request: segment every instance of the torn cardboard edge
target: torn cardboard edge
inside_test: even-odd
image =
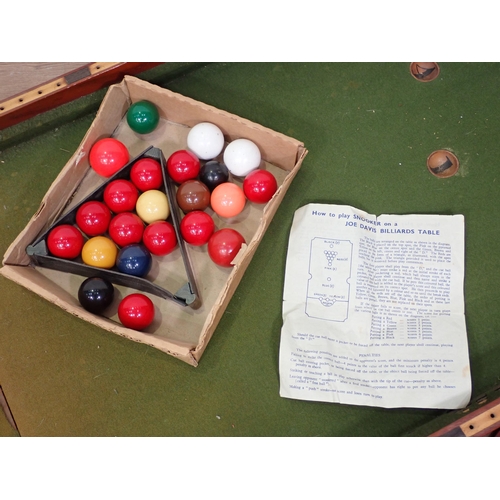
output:
[[[76,151],[54,181],[41,202],[39,209],[5,253],[0,274],[41,296],[75,316],[89,323],[126,338],[156,348],[193,366],[197,366],[231,298],[292,181],[298,172],[307,153],[303,143],[245,119],[133,77],[126,76],[122,82],[110,87],[93,122]],[[243,136],[255,142],[261,151],[263,160],[284,173],[276,193],[262,210],[249,215],[253,230],[247,240],[246,250],[239,255],[236,264],[227,275],[223,274],[223,283],[220,289],[210,291],[213,296],[211,308],[203,311],[203,316],[194,319],[201,322],[196,332],[196,340],[183,340],[182,333],[173,338],[160,334],[140,332],[125,328],[111,319],[92,315],[79,306],[75,300],[70,300],[70,293],[62,290],[59,284],[38,273],[36,269],[30,266],[30,259],[25,250],[27,246],[65,211],[89,171],[88,157],[92,145],[99,139],[112,136],[120,131],[120,126],[130,105],[139,100],[149,100],[157,105],[161,118],[187,129],[204,120],[219,126],[227,142]],[[146,148],[149,139],[162,150],[160,142],[165,138],[150,136],[137,139],[141,151]],[[173,322],[165,326],[168,335]],[[178,149],[186,149],[186,144],[178,144]]]

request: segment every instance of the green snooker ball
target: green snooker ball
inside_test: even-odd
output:
[[[159,120],[159,112],[156,106],[149,101],[143,100],[144,101],[139,101],[131,105],[127,112],[127,122],[130,128],[135,132],[141,134],[146,134],[152,132],[158,126]]]

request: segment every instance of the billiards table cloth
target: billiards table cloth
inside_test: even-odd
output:
[[[497,159],[500,147],[497,137],[498,96],[500,65],[493,63],[440,63],[440,76],[432,82],[419,81],[410,75],[410,63],[273,63],[163,64],[138,76],[142,79],[245,118],[303,142],[309,152],[274,217],[229,304],[198,367],[192,367],[149,346],[129,341],[82,321],[4,277],[0,277],[0,383],[21,436],[427,436],[456,418],[455,414],[437,410],[360,407],[280,398],[278,364],[285,262],[289,233],[294,211],[309,203],[347,204],[373,214],[463,214],[465,218],[465,306],[474,401],[498,383],[499,372],[497,331],[500,315],[495,306],[500,294],[496,281],[499,262],[498,171]],[[2,256],[36,211],[44,195],[85,135],[105,94],[100,90],[0,132],[0,252]],[[450,149],[458,158],[461,166],[455,176],[443,180],[429,174],[425,159],[437,149]]]

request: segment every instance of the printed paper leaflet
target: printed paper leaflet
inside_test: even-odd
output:
[[[296,211],[292,225],[286,265],[280,355],[280,395],[288,398],[369,406],[456,409],[467,405],[472,394],[464,306],[464,216],[457,215],[372,215],[346,205],[309,204]]]

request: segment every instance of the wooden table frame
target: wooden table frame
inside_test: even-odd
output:
[[[464,416],[430,435],[430,437],[500,437],[500,397],[491,400],[486,395],[477,399],[475,403],[462,410],[455,412],[457,415],[464,414]],[[494,389],[494,393],[500,390],[500,385]],[[472,409],[479,406],[476,410]]]
[[[85,65],[61,76],[0,102],[0,130],[10,127],[44,112],[101,89],[122,80],[125,75],[135,75],[159,65],[163,63],[141,62],[132,62],[125,63],[121,62],[101,63],[96,62]]]

